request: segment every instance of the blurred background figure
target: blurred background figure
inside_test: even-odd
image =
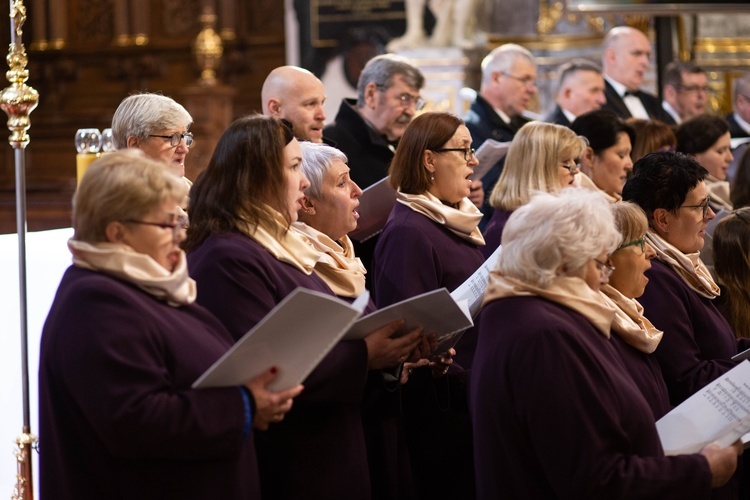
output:
[[[677,144],[677,140],[673,128],[665,123],[658,120],[630,118],[625,121],[635,131],[635,140],[633,144],[630,156],[633,163],[644,156],[649,153],[661,151],[674,151]]]
[[[556,101],[557,105],[551,113],[545,117],[544,121],[569,127],[576,117],[588,112],[600,109],[607,102],[604,93],[605,83],[599,66],[586,59],[575,59],[560,66]]]
[[[602,109],[584,114],[576,119],[571,126],[572,130],[577,134],[586,138],[588,145],[586,151],[581,158],[581,169],[584,175],[579,176],[579,186],[589,189],[595,189],[604,193],[611,202],[620,200],[623,186],[632,169],[633,165],[630,155],[635,138],[635,132],[632,128],[610,111]]]
[[[323,132],[326,116],[323,106],[326,96],[322,82],[308,70],[294,66],[281,66],[271,71],[264,82],[261,92],[261,99],[264,115],[288,120],[292,124],[295,137],[300,141],[323,142]]]
[[[718,282],[721,288],[721,294],[717,301],[719,308],[729,323],[738,338],[750,338],[750,208],[746,207],[738,209],[727,216],[717,225],[714,233],[713,244],[714,264]]]
[[[662,91],[663,97],[662,106],[664,111],[662,119],[667,125],[679,125],[684,121],[704,113],[706,109],[709,91],[707,75],[704,69],[689,61],[672,61],[664,68],[662,83],[663,87]]]
[[[729,126],[730,132],[732,138],[743,138],[750,137],[750,72],[744,74],[741,78],[737,79],[734,88],[733,112],[728,114],[725,118]]]

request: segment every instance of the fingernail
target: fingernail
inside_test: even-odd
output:
[[[272,374],[276,374],[278,370],[277,367],[273,366],[270,370]]]

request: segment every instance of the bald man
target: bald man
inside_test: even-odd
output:
[[[294,133],[297,139],[319,143],[323,142],[323,128],[326,117],[323,107],[326,97],[322,82],[310,71],[296,66],[281,66],[271,71],[267,77],[262,87],[261,96],[264,115],[285,119],[292,123]]]
[[[605,92],[607,102],[602,108],[612,111],[623,119],[634,117],[644,119],[655,119],[664,120],[664,111],[658,98],[640,89],[647,71],[650,65],[651,45],[645,34],[639,30],[629,27],[619,26],[609,31],[604,40],[602,66],[606,85]]]

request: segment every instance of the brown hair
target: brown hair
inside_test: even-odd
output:
[[[440,149],[452,138],[459,126],[464,124],[463,120],[451,114],[442,112],[428,112],[416,117],[408,126],[399,142],[397,150],[389,168],[390,184],[396,189],[409,194],[421,194],[427,191],[430,185],[430,173],[424,165],[424,152],[428,150]]]
[[[750,206],[733,212],[722,220],[715,228],[713,238],[713,245],[714,269],[719,281],[723,288],[721,309],[737,337],[750,337]]]
[[[190,192],[190,225],[183,247],[188,251],[200,245],[210,234],[232,231],[240,220],[256,226],[262,222],[272,224],[273,217],[264,206],[264,200],[269,200],[271,204],[281,207],[285,206],[284,195],[284,148],[294,138],[290,127],[278,119],[257,114],[253,114],[238,119],[230,125],[220,138],[207,168],[199,175]],[[283,213],[287,222],[291,223],[290,214]]]
[[[647,154],[654,152],[668,150],[673,150],[677,145],[677,140],[673,128],[659,120],[630,118],[625,121],[635,130],[635,140],[632,146],[631,155],[632,162],[635,162]]]

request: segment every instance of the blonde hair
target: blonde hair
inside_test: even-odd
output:
[[[532,190],[554,193],[562,188],[559,178],[558,169],[563,160],[580,158],[586,150],[586,141],[567,127],[543,122],[530,122],[522,127],[514,137],[507,155],[504,168],[498,181],[492,191],[488,202],[493,208],[512,211],[529,202]]]
[[[107,242],[106,227],[110,222],[131,219],[139,219],[158,207],[167,199],[174,200],[176,206],[184,201],[188,193],[188,186],[182,179],[170,171],[161,163],[151,159],[138,149],[126,149],[109,153],[92,163],[83,177],[74,195],[72,206],[72,218],[75,240],[91,243]]]
[[[643,236],[648,230],[648,221],[644,211],[635,203],[625,201],[621,201],[610,205],[615,221],[616,226],[622,237],[620,245],[631,242]]]

